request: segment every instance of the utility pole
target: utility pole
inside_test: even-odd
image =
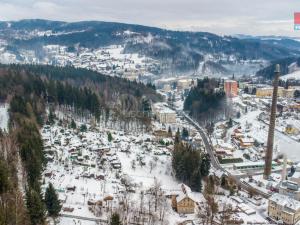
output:
[[[274,142],[274,134],[275,126],[276,114],[277,102],[278,88],[278,84],[280,72],[280,65],[276,63],[275,71],[275,75],[273,83],[273,92],[271,108],[271,113],[270,118],[268,135],[267,146],[265,157],[265,158],[264,179],[268,179],[271,173],[272,167],[273,148]]]

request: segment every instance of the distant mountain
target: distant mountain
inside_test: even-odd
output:
[[[285,38],[281,39],[269,39],[261,40],[262,42],[276,46],[278,46],[288,48],[292,50],[296,50],[300,51],[300,40],[294,39]]]
[[[257,36],[245,35],[240,34],[234,36],[240,39],[247,40],[249,40],[260,41],[267,44],[278,46],[286,48],[293,50],[300,50],[300,38],[296,37],[278,36]]]
[[[226,36],[219,36],[211,33],[203,32],[185,32],[166,30],[158,28],[138,25],[108,22],[90,21],[86,21],[69,23],[59,21],[37,20],[22,20],[20,21],[0,22],[0,44],[5,42],[5,48],[8,53],[12,53],[18,59],[22,62],[22,50],[33,50],[33,56],[41,60],[46,54],[43,50],[43,46],[48,45],[60,45],[67,46],[70,50],[82,47],[90,49],[96,49],[100,47],[112,45],[124,45],[124,53],[137,53],[160,61],[166,69],[182,71],[198,71],[200,74],[199,66],[208,60],[209,67],[214,67],[211,71],[219,71],[224,65],[237,64],[248,62],[255,60],[268,61],[290,57],[300,56],[300,45],[294,40],[268,41],[261,38],[246,38]],[[221,71],[230,73],[235,72],[226,67],[226,70]]]

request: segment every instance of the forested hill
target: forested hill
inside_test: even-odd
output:
[[[93,125],[107,123],[111,126],[117,126],[125,131],[130,130],[133,126],[137,129],[147,129],[149,124],[149,112],[145,113],[145,109],[149,109],[149,100],[156,101],[162,97],[155,92],[155,87],[118,78],[105,76],[92,71],[70,67],[62,67],[27,65],[0,65],[0,101],[9,103],[9,131],[0,131],[0,157],[0,200],[2,204],[0,208],[0,224],[12,225],[17,224],[27,225],[32,224],[45,224],[46,217],[43,197],[41,189],[41,173],[47,162],[43,152],[43,142],[39,130],[42,124],[52,124],[56,110],[67,114],[61,122],[68,120],[71,124],[75,116],[85,122]],[[26,188],[22,190],[21,186]],[[24,193],[26,197],[24,202]]]
[[[276,63],[280,65],[281,75],[285,75],[291,72],[291,70],[295,67],[300,67],[300,58],[294,57],[288,57],[290,58],[286,58],[278,60],[272,61],[270,65],[260,70],[255,74],[258,76],[259,76],[263,77],[267,79],[272,79],[274,75],[275,67]]]
[[[116,77],[112,77],[103,75],[94,71],[70,67],[59,67],[44,65],[0,65],[0,70],[2,75],[7,74],[22,75],[26,74],[36,76],[43,80],[48,80],[51,85],[55,80],[67,85],[84,89],[91,91],[96,94],[102,107],[114,107],[120,105],[121,110],[138,110],[140,100],[144,97],[154,102],[159,100],[163,97],[156,93],[154,85],[146,85],[132,81]],[[0,83],[2,87],[0,90],[2,100],[12,89],[8,90],[4,86],[10,85],[7,80]],[[73,94],[70,92],[63,93],[61,89],[59,93],[53,93],[52,97],[57,95],[61,98]],[[34,88],[34,82],[28,83],[31,87],[26,88]]]
[[[56,108],[56,110],[66,110],[73,115],[88,119],[93,119],[107,123],[112,118],[115,123],[111,126],[116,126],[117,121],[122,123],[122,127],[125,131],[129,129],[129,123],[133,122],[140,126],[146,125],[147,130],[149,127],[148,118],[151,102],[162,100],[162,96],[156,93],[154,85],[146,85],[124,79],[102,75],[93,71],[82,69],[78,69],[71,67],[62,67],[35,65],[0,65],[0,99],[2,102],[6,101],[10,103],[12,108],[16,105],[16,111],[23,111],[18,106],[24,105],[24,98],[29,99],[33,106],[33,111],[37,111],[37,115],[38,123],[42,124],[44,120],[44,114],[40,109],[45,109],[45,105],[50,105]],[[14,101],[15,105],[12,105],[10,99],[17,96],[18,98]]]
[[[213,78],[210,79],[206,77],[206,78],[197,80],[197,86],[193,87],[190,91],[184,103],[184,110],[188,111],[189,113],[201,123],[206,126],[207,122],[213,122],[219,118],[226,116],[227,111],[229,111],[227,106],[226,101],[224,90],[219,87],[222,87],[221,81]]]
[[[0,21],[0,37],[8,41],[11,47],[36,47],[47,44],[55,44],[71,46],[78,45],[89,48],[96,48],[113,44],[122,44],[129,43],[127,50],[138,50],[157,57],[164,57],[168,55],[175,57],[175,54],[180,54],[180,50],[190,54],[191,58],[198,56],[197,52],[215,54],[223,53],[227,55],[235,54],[237,58],[257,59],[262,58],[269,59],[280,58],[300,52],[285,47],[285,45],[278,46],[273,43],[265,43],[258,39],[256,40],[239,39],[231,36],[222,37],[208,32],[197,32],[175,31],[140,25],[98,21],[83,21],[70,23],[59,21],[40,20],[28,19],[30,20],[12,21]],[[151,42],[142,41],[143,38],[151,38]]]

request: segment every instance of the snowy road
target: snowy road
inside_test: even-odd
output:
[[[99,224],[103,223],[107,224],[108,222],[109,221],[98,218],[93,218],[81,216],[79,216],[68,214],[60,214],[60,217],[73,218],[73,219],[84,220],[88,221],[97,222],[98,224],[101,223]]]
[[[220,164],[217,158],[215,157],[213,148],[209,139],[201,126],[184,112],[181,112],[181,113],[186,119],[187,120],[196,128],[200,135],[204,143],[205,147],[205,148],[207,152],[210,156],[211,162],[214,168],[220,170],[225,171]]]

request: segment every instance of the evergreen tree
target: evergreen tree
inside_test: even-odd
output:
[[[77,127],[75,122],[72,118],[71,125],[72,130],[73,129],[77,129],[75,128]]]
[[[42,169],[46,162],[45,159],[43,149],[43,143],[38,129],[35,123],[29,120],[29,121],[22,123],[21,127],[18,129],[17,138],[20,150],[20,155],[23,162],[28,175],[27,177],[29,186],[33,187],[39,186],[39,181],[41,174]]]
[[[226,188],[227,186],[227,180],[225,176],[223,175],[221,178],[221,186],[222,188]]]
[[[26,204],[28,211],[28,212],[30,219],[32,225],[39,225],[44,224],[45,220],[45,207],[41,197],[40,193],[39,193],[32,189],[28,189],[26,193]]]
[[[168,128],[168,134],[171,138],[172,136],[172,130],[170,126]]]
[[[201,173],[199,169],[198,169],[194,171],[191,177],[191,182],[190,184],[192,189],[198,192],[201,192],[202,188],[202,177]]]
[[[0,194],[4,193],[4,192],[8,191],[9,187],[10,187],[9,176],[9,172],[7,166],[6,166],[4,161],[1,158],[0,161]]]
[[[54,114],[52,109],[50,109],[48,117],[48,121],[50,125],[53,125],[54,123],[55,118],[55,114]]]
[[[182,130],[182,139],[186,139],[185,140],[187,139],[189,135],[188,130],[184,127]]]
[[[201,154],[201,174],[204,176],[208,176],[210,168],[211,168],[211,162],[209,154]]]
[[[105,108],[105,123],[106,125],[110,117],[110,112],[109,108]]]
[[[229,122],[228,120],[227,125],[230,129],[233,125],[233,123],[232,118],[229,118]]]
[[[159,142],[160,145],[165,145],[166,144],[164,140],[162,139],[160,139]]]
[[[175,136],[175,144],[180,142],[181,141],[179,128],[178,128],[176,133]]]
[[[205,125],[207,126],[205,127],[207,132],[209,136],[212,135],[213,131],[214,133],[214,123],[213,122],[209,122]]]
[[[84,124],[83,123],[80,127],[80,131],[82,132],[86,132],[87,130],[87,126]]]
[[[26,106],[26,102],[23,97],[19,96],[14,96],[11,101],[10,104],[10,112],[15,113],[22,113],[20,114],[28,116],[27,108]]]
[[[190,145],[180,142],[175,144],[174,149],[172,156],[172,166],[174,170],[175,176],[180,181],[185,183],[190,186],[192,190],[200,191],[202,187],[201,179],[209,174],[210,164],[210,160],[208,155],[198,151],[194,149]]]
[[[60,211],[62,207],[58,198],[58,196],[52,184],[50,182],[49,185],[46,190],[45,195],[45,202],[48,213],[50,217],[56,218],[59,214]]]
[[[150,116],[151,110],[152,112],[151,105],[149,99],[148,99],[145,97],[143,97],[142,102],[142,106],[144,115],[149,116]]]
[[[156,90],[156,88],[155,84],[153,84],[150,82],[148,82],[146,86],[149,88],[154,89],[152,90]]]
[[[110,224],[111,225],[121,225],[122,224],[120,220],[120,217],[118,213],[113,213],[111,217]]]
[[[108,140],[110,143],[113,139],[111,132],[108,132],[107,135]]]

